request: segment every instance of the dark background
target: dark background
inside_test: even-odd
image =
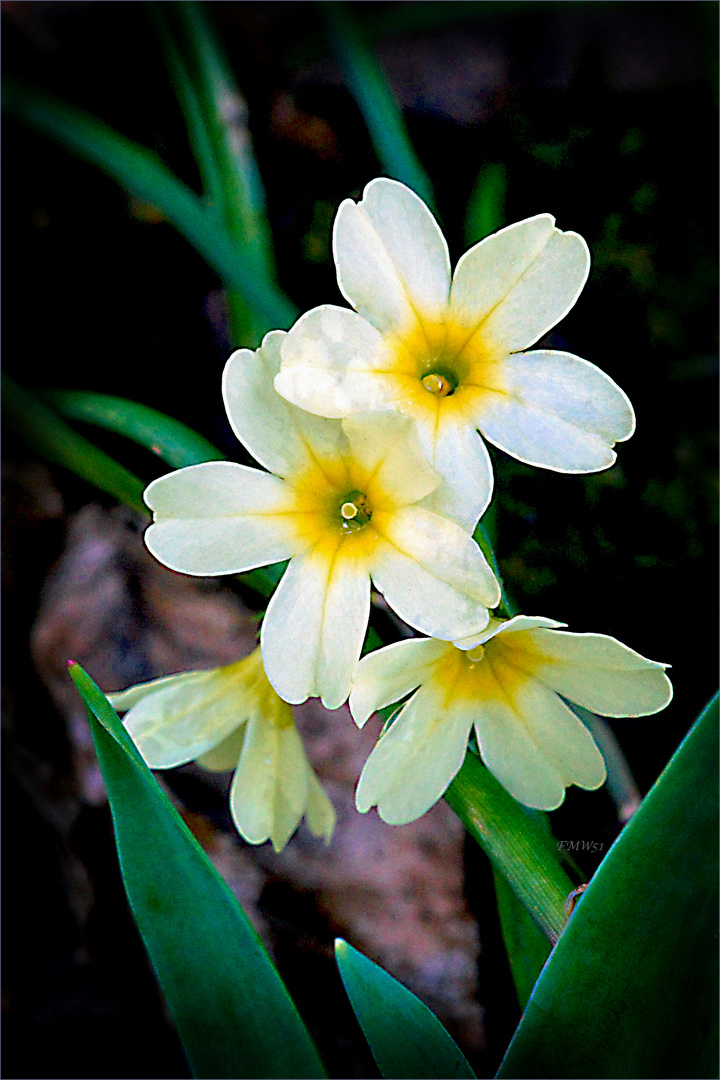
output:
[[[610,633],[645,655],[671,664],[676,698],[659,717],[612,722],[642,793],[652,784],[716,686],[717,222],[717,3],[356,3],[355,7],[400,100],[413,144],[433,183],[453,262],[463,253],[465,207],[483,165],[504,162],[507,177],[506,224],[543,211],[586,238],[594,261],[589,282],[574,309],[547,341],[596,363],[624,388],[636,409],[638,430],[606,473],[576,478],[528,468],[496,451],[498,551],[508,590],[524,612],[565,620],[572,630]],[[27,387],[82,387],[127,396],[183,419],[233,455],[238,452],[221,411],[220,373],[234,343],[229,340],[219,280],[172,227],[93,168],[8,119],[3,126],[3,355],[5,371]],[[4,783],[6,1076],[181,1076],[183,1067],[125,908],[104,807],[84,807],[71,841],[95,884],[95,925],[84,942],[110,984],[117,951],[136,956],[127,984],[109,996],[106,983],[84,983],[69,961],[79,934],[66,902],[53,829],[35,819],[16,745],[30,748],[61,786],[73,784],[64,720],[49,708],[26,646],[45,574],[60,557],[69,520],[88,502],[112,503],[58,468],[48,474],[63,498],[62,512],[32,516],[43,489],[29,497],[14,479],[34,459],[10,436],[4,447],[11,471],[6,510],[5,677],[14,717],[12,767]],[[252,137],[265,186],[282,287],[303,310],[322,302],[340,302],[328,243],[334,209],[381,171],[359,112],[329,51],[319,4],[208,2],[248,104]],[[157,154],[195,189],[199,179],[145,3],[7,3],[3,3],[3,68],[82,106]],[[480,922],[485,970],[486,1049],[476,1060],[479,1075],[492,1075],[517,1019],[493,914],[487,866],[475,848],[467,852],[468,898]],[[557,838],[613,837],[619,828],[608,800],[572,790],[552,819]],[[92,437],[148,481],[161,471],[153,459],[94,432]],[[125,1048],[107,1073],[107,1041],[120,1033],[149,1050],[140,1063]]]

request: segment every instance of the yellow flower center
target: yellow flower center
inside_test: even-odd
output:
[[[372,507],[368,498],[364,493],[357,491],[352,491],[342,503],[340,507],[341,524],[344,531],[353,532],[363,528],[368,524],[372,516]]]
[[[450,379],[444,375],[438,372],[432,372],[421,379],[422,384],[427,391],[441,398],[449,396],[453,393],[456,387]]]

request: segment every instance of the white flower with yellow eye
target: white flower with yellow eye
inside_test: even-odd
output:
[[[278,696],[266,678],[259,646],[246,659],[214,670],[188,672],[160,678],[107,696],[115,709],[128,712],[123,721],[149,768],[166,769],[193,761],[212,771],[235,771],[230,793],[231,814],[238,831],[249,843],[260,844],[270,839],[276,851],[282,850],[304,815],[310,832],[329,841],[335,824],[335,811],[307,759],[289,705]]]
[[[569,784],[592,790],[604,783],[605,763],[590,733],[558,695],[599,715],[614,717],[641,716],[658,712],[670,702],[673,690],[661,664],[648,660],[611,637],[595,634],[577,634],[556,629],[566,624],[540,617],[516,616],[506,622],[493,617],[485,631],[452,644],[434,639],[407,639],[372,653],[360,661],[349,704],[357,725],[362,726],[373,712],[416,691],[375,746],[363,769],[355,797],[361,813],[376,804],[381,817],[390,824],[404,824],[421,816],[440,798],[462,765],[473,726],[484,764],[517,800],[528,806],[548,810],[558,807]]]
[[[316,417],[288,403],[274,391],[273,379],[279,368],[283,331],[268,333],[259,351],[239,350],[227,361],[222,388],[229,420],[238,438],[268,472],[225,461],[214,461],[184,468],[153,481],[144,493],[155,519],[145,535],[147,547],[159,561],[177,571],[200,576],[235,573],[287,559],[291,560],[269,604],[262,626],[261,640],[265,669],[272,685],[284,700],[296,704],[318,695],[328,708],[338,708],[347,698],[369,619],[371,577],[390,605],[405,621],[422,632],[450,641],[485,627],[501,591],[478,545],[457,524],[417,504],[441,482],[426,460],[411,419],[387,412],[358,415],[342,421]]]
[[[590,259],[586,243],[577,233],[560,231],[549,214],[537,215],[499,231],[464,253],[452,277],[446,242],[431,212],[411,190],[394,180],[375,179],[366,187],[361,202],[343,201],[334,224],[333,247],[340,291],[356,311],[325,305],[309,311],[294,325],[285,341],[276,389],[290,401],[321,416],[344,417],[361,410],[391,409],[415,419],[423,448],[444,481],[424,503],[471,531],[492,498],[492,469],[487,449],[478,434],[525,463],[568,473],[586,473],[608,468],[616,458],[611,446],[632,436],[635,423],[632,407],[623,391],[597,367],[565,351],[526,351],[570,311],[587,279]]]

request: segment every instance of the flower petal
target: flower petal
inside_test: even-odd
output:
[[[246,721],[251,706],[241,693],[234,692],[233,683],[221,668],[210,671],[188,672],[157,681],[165,684],[133,705],[123,722],[150,768],[170,768],[195,759],[224,740]]]
[[[415,424],[411,418],[395,413],[376,412],[359,414],[341,421],[351,448],[353,461],[352,472],[357,488],[367,494],[375,510],[388,510],[416,502],[434,490],[440,482],[439,474],[429,465],[418,436]]]
[[[358,727],[362,727],[370,716],[379,709],[402,698],[429,678],[437,661],[450,647],[447,643],[433,638],[403,640],[372,652],[360,660],[354,679],[349,704],[352,715]]]
[[[308,774],[308,795],[305,816],[306,823],[310,831],[316,836],[324,839],[328,843],[333,833],[336,821],[336,813],[332,803],[313,771],[311,769]]]
[[[385,382],[379,374],[387,366],[383,361],[387,348],[382,335],[364,318],[353,311],[331,305],[325,305],[308,311],[293,326],[282,343],[282,366],[273,383],[278,393],[295,405],[324,417],[343,417],[352,412],[388,407],[388,395]]]
[[[344,200],[338,211],[333,230],[333,248],[340,290],[353,307],[380,331],[401,333],[415,326],[418,320],[440,321],[445,312],[449,295],[450,267],[446,243],[436,221],[421,199],[408,188],[396,181],[380,178],[367,185],[361,201]]]
[[[496,606],[500,598],[499,586],[477,544],[456,524],[420,507],[403,507],[393,513],[375,512],[372,523],[386,543],[379,543],[372,557],[371,572],[374,581],[389,603],[403,619],[422,632],[448,641],[477,632],[487,624],[489,617],[487,609]]]
[[[234,463],[217,461],[187,467],[161,477],[151,483],[144,493],[144,499],[154,512],[155,521],[145,533],[145,544],[160,562],[174,570],[196,576],[235,573],[289,558],[302,548],[303,542],[294,517],[295,495],[291,487],[275,476]]]
[[[244,743],[247,726],[243,726],[230,734],[219,744],[195,758],[197,764],[210,771],[217,772],[224,772],[235,770],[238,764]]]
[[[577,233],[558,230],[551,215],[541,214],[510,226],[490,236],[465,253],[459,261],[453,280],[450,303],[450,321],[482,335],[483,342],[495,351],[507,353],[527,348],[561,320],[574,304],[589,274],[590,256],[586,243]]]
[[[501,633],[540,628],[554,628],[563,627],[567,624],[543,617],[534,617],[518,615],[503,621],[492,616],[487,627],[479,633],[452,642],[458,649],[465,651],[474,649],[477,645],[482,644]]]
[[[283,728],[256,715],[249,723],[241,759],[232,784],[230,795],[231,812],[238,831],[249,843],[259,844],[270,838],[276,852],[282,850],[297,827],[306,807],[311,769],[306,757],[301,739],[293,721]]]
[[[297,705],[311,696],[320,696],[326,707],[334,709],[343,704],[349,695],[352,678],[360,653],[369,617],[370,581],[364,557],[356,554],[343,538],[331,536],[311,551],[293,559],[270,602],[262,625],[261,642],[266,673],[277,693],[287,701]]]
[[[236,436],[264,468],[283,477],[293,477],[309,469],[316,460],[334,462],[345,443],[340,425],[314,415],[290,403],[276,391],[273,381],[280,369],[281,346],[287,335],[281,331],[273,331],[265,336],[261,348],[256,351],[241,348],[230,356],[223,373],[223,396],[229,420]]]
[[[596,366],[568,353],[549,351],[537,351],[510,357],[496,368],[498,381],[497,391],[483,398],[476,420],[483,435],[501,449],[526,463],[569,473],[590,472],[605,468],[614,462],[616,455],[611,449],[615,442],[627,440],[633,433],[636,424],[632,407],[623,391]]]
[[[466,532],[471,533],[489,505],[493,490],[493,470],[488,451],[475,429],[475,424],[464,416],[440,411],[436,424],[418,423],[418,433],[431,465],[442,476],[442,482],[423,502],[423,506],[437,514],[447,517],[461,526]]]
[[[577,634],[564,631],[536,629],[513,640],[514,652],[524,648],[528,641],[536,678],[571,701],[604,716],[618,717],[650,715],[666,707],[672,697],[672,686],[664,671],[665,665],[649,660],[610,636],[595,634]]]
[[[377,805],[380,817],[389,824],[405,824],[421,816],[440,798],[463,764],[473,716],[453,702],[448,710],[443,688],[431,682],[422,687],[402,711],[371,753],[363,769],[356,793],[356,807],[362,813],[373,805]]]
[[[506,676],[502,664],[493,663],[493,668],[497,675],[500,688],[498,694],[484,694],[476,701],[475,726],[482,757],[487,766],[513,796],[527,806],[548,810],[556,808],[563,801],[565,788],[573,783],[587,789],[595,789],[603,783],[606,775],[604,761],[588,730],[551,690],[530,678],[517,685],[515,671]],[[511,695],[503,692],[502,683],[513,688]]]

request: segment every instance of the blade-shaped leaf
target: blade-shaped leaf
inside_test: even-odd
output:
[[[581,899],[540,978],[497,1076],[505,1078],[704,1078],[717,1076],[718,987],[717,983],[718,831],[718,706],[716,697],[701,715],[642,804],[606,856]]]
[[[322,9],[326,18],[329,35],[349,87],[361,111],[383,170],[391,177],[408,185],[431,207],[434,203],[432,186],[416,155],[407,133],[401,112],[386,78],[373,52],[367,43],[350,7],[342,0],[326,0]]]
[[[124,883],[135,919],[196,1078],[322,1077],[326,1076],[312,1041],[257,934],[230,891],[151,774],[106,698],[79,665],[72,664],[69,671],[89,710],[94,741],[109,796]]]
[[[9,426],[26,444],[46,458],[71,470],[85,480],[137,510],[148,513],[142,498],[144,487],[143,482],[73,429],[45,403],[3,375],[3,411]]]
[[[336,960],[349,999],[381,1073],[388,1080],[420,1080],[460,1078],[473,1078],[475,1074],[454,1041],[430,1010],[411,992],[375,963],[340,938],[335,943]]]
[[[501,928],[520,1009],[524,1010],[533,988],[551,951],[551,946],[547,938],[537,926],[518,899],[500,872],[493,866],[493,876]]]
[[[69,104],[14,81],[4,80],[2,102],[4,109],[82,158],[99,167],[135,195],[157,207],[170,222],[183,234],[230,288],[237,290],[249,305],[262,316],[268,329],[288,327],[299,314],[294,305],[250,265],[246,265],[243,254],[215,212],[184,184],[151,152],[127,139],[93,116]]]
[[[566,923],[565,901],[575,886],[560,864],[560,857],[551,837],[538,819],[524,809],[505,789],[473,752],[469,750],[462,767],[447,790],[445,798],[468,830],[504,877],[535,922],[553,943],[557,941]]]
[[[151,407],[119,397],[87,391],[58,389],[43,391],[43,396],[60,414],[69,419],[92,424],[129,438],[151,451],[171,466],[178,468],[212,460],[221,460],[225,457],[212,443],[184,424]]]

